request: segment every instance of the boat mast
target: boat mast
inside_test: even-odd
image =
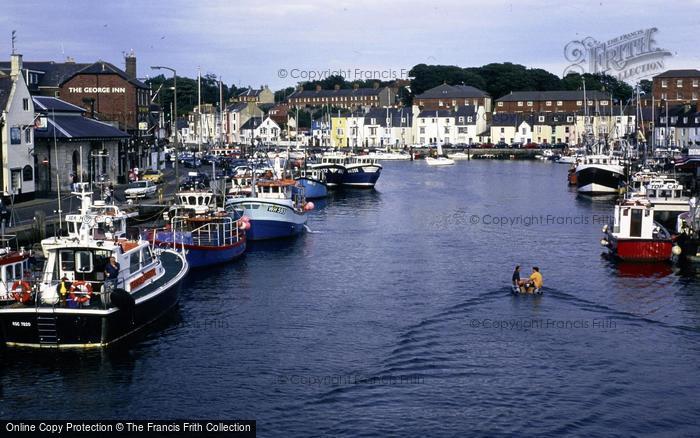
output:
[[[201,154],[202,142],[201,121],[202,117],[201,98],[201,69],[202,68],[198,67],[198,108],[197,129],[198,134],[197,136],[198,146],[198,150]]]

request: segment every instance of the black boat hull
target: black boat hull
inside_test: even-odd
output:
[[[618,193],[624,178],[623,174],[617,172],[602,168],[590,166],[576,171],[576,178],[577,190],[582,193],[591,194],[607,194]]]

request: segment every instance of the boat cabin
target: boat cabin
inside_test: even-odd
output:
[[[292,188],[296,185],[296,181],[292,180],[262,180],[256,182],[255,192],[257,197],[267,199],[290,199],[292,196]]]
[[[637,199],[633,200],[626,200],[615,206],[614,214],[613,233],[617,238],[647,240],[652,239],[667,238],[668,232],[654,221],[654,209],[650,202],[644,200]]]
[[[347,161],[347,157],[343,155],[324,155],[321,159],[321,164],[328,165],[338,165],[343,166],[345,165]]]
[[[210,190],[202,191],[192,190],[194,191],[178,192],[176,196],[178,201],[177,208],[193,210],[197,214],[204,214],[208,212],[213,204],[214,194]]]
[[[0,248],[0,300],[11,300],[10,292],[15,281],[26,280],[30,269],[27,254],[23,252],[14,251],[8,248]]]
[[[652,179],[646,186],[646,195],[650,198],[663,198],[667,199],[672,198],[683,198],[683,186],[673,179],[662,179],[658,178],[656,179]]]
[[[375,157],[367,156],[354,156],[349,158],[348,162],[349,164],[362,165],[377,165],[377,160]]]
[[[606,155],[587,155],[581,159],[581,164],[586,165],[620,165],[620,159],[617,157]]]
[[[95,201],[90,207],[86,215],[78,214],[72,214],[66,215],[67,227],[69,236],[74,237],[78,236],[83,225],[88,227],[92,238],[96,240],[110,240],[125,237],[127,232],[127,219],[130,215],[120,210],[118,206],[105,204],[104,201]]]

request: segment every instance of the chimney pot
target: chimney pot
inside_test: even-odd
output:
[[[133,51],[125,56],[125,73],[129,79],[136,79],[137,74],[136,67],[136,57]]]
[[[21,74],[22,66],[22,56],[21,54],[13,53],[11,56],[11,70],[10,75],[11,77],[15,77]]]

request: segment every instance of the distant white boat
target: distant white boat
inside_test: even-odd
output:
[[[462,152],[455,152],[457,153],[449,154],[448,153],[448,158],[455,160],[467,160],[470,158],[469,154]]]
[[[454,165],[455,163],[453,159],[447,158],[443,156],[443,152],[442,147],[440,143],[437,144],[437,158],[427,157],[425,159],[427,164],[433,166],[450,165]]]
[[[368,156],[377,160],[410,160],[411,156],[407,153],[397,152],[384,152],[378,151],[376,152],[369,152]]]
[[[431,166],[453,165],[454,165],[455,161],[452,159],[440,156],[436,158],[428,157],[425,158],[426,163]]]

